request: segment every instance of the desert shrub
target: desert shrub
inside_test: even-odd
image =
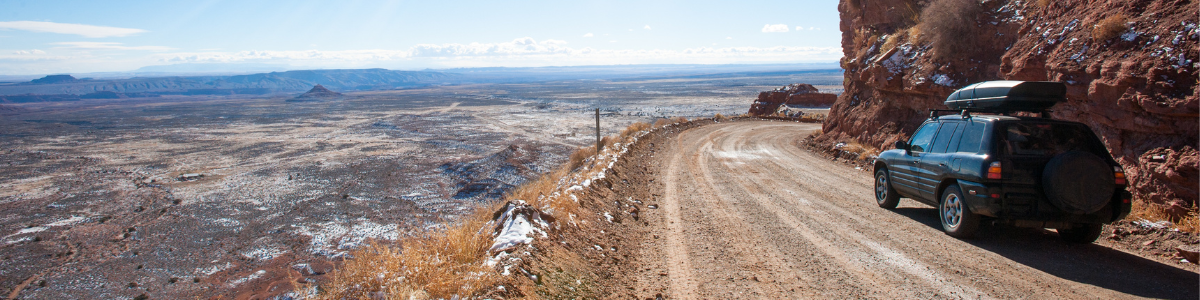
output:
[[[581,166],[586,159],[590,157],[595,155],[597,152],[594,146],[592,147],[582,147],[578,149],[570,155],[569,160],[568,169],[572,170],[576,169]]]
[[[724,120],[729,119],[723,115],[719,113],[716,113],[713,118],[714,120],[719,121],[720,121]]]
[[[927,41],[932,47],[935,58],[944,59],[951,59],[969,57],[975,53],[977,49],[976,43],[978,28],[977,17],[984,12],[978,0],[935,0],[922,11],[918,27],[923,41]]]
[[[654,123],[653,127],[655,128],[659,128],[672,123],[671,120],[667,119],[657,119]]]
[[[643,122],[637,122],[630,125],[623,130],[622,129],[621,136],[626,137],[633,135],[632,134],[650,129],[651,125],[647,123]]]
[[[605,136],[601,139],[600,143],[605,149],[609,149],[611,147],[616,143],[620,141],[620,139],[616,137],[609,136]]]
[[[672,123],[676,123],[676,124],[689,122],[688,121],[688,119],[684,117],[675,117],[674,119],[673,117]]]
[[[1128,29],[1126,23],[1126,17],[1118,14],[1103,19],[1093,26],[1092,36],[1095,41],[1106,41],[1116,37]]]

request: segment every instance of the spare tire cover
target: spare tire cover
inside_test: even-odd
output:
[[[1050,202],[1067,213],[1078,214],[1089,214],[1100,210],[1109,202],[1113,194],[1115,187],[1112,168],[1105,160],[1094,154],[1082,151],[1069,151],[1058,155],[1051,159],[1044,168],[1042,180],[1044,192]]]

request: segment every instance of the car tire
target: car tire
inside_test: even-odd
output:
[[[897,208],[899,201],[899,196],[891,185],[890,174],[886,168],[880,168],[875,175],[875,196],[879,207],[890,210]]]
[[[1092,243],[1101,235],[1103,224],[1095,223],[1083,223],[1081,224],[1072,224],[1071,228],[1059,229],[1057,230],[1061,238],[1065,241],[1072,243],[1087,244]]]
[[[958,238],[969,238],[974,237],[978,230],[980,225],[980,216],[971,212],[964,201],[963,193],[957,184],[945,188],[942,194],[938,206],[939,218],[946,234]]]

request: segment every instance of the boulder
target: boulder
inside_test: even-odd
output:
[[[836,94],[820,93],[816,88],[809,84],[799,83],[786,86],[770,91],[761,92],[758,97],[752,105],[748,113],[752,115],[760,116],[764,116],[773,114],[779,110],[781,106],[785,105],[790,108],[826,108],[833,104],[837,98]]]

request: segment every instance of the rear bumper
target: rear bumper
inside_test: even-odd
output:
[[[1123,186],[1119,186],[1106,206],[1099,211],[1089,214],[1067,214],[1048,202],[1038,186],[1009,185],[981,183],[959,180],[958,183],[964,194],[964,201],[973,213],[1003,220],[1016,221],[1027,221],[1022,223],[1035,223],[1039,222],[1047,224],[1062,223],[1110,223],[1124,218],[1131,212],[1131,195]]]

